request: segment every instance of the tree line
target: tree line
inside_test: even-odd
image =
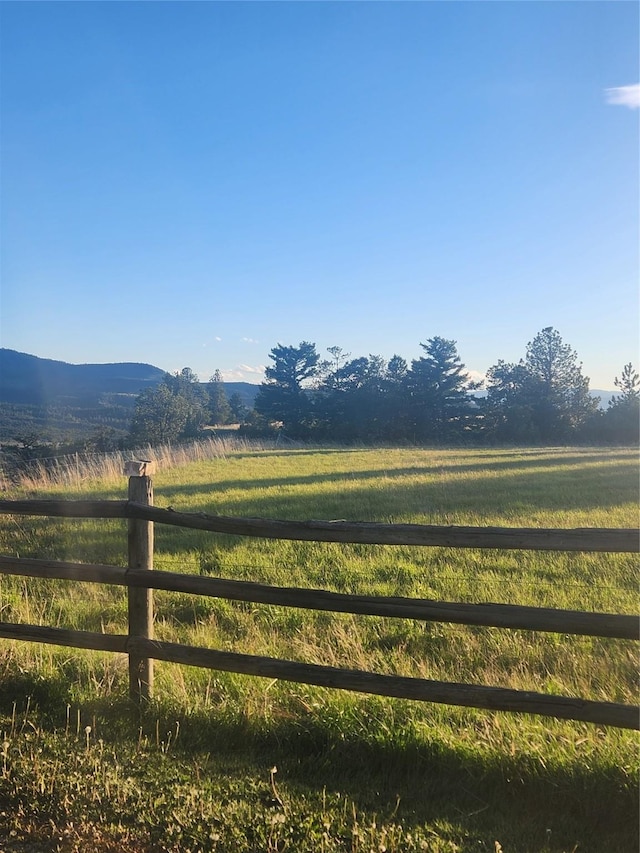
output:
[[[160,385],[139,395],[130,430],[131,443],[168,443],[196,438],[206,425],[239,423],[242,434],[253,436],[281,434],[292,439],[350,442],[475,443],[553,444],[578,442],[637,444],[639,436],[640,410],[640,377],[630,362],[614,380],[617,391],[604,412],[589,391],[589,382],[575,353],[552,326],[542,329],[527,346],[525,356],[515,364],[499,361],[488,370],[484,384],[472,380],[458,354],[456,342],[435,336],[420,344],[423,354],[409,363],[397,354],[387,361],[378,354],[353,358],[337,346],[328,348],[328,358],[322,359],[314,343],[304,341],[295,346],[276,345],[270,352],[271,365],[267,368],[252,410],[246,408],[237,394],[227,399],[219,370],[204,384],[188,367],[173,375],[167,374]]]

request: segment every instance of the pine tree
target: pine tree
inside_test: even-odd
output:
[[[599,400],[589,394],[589,378],[582,375],[582,367],[575,352],[553,327],[546,327],[539,332],[527,346],[525,359],[515,365],[500,361],[487,372],[487,397],[486,416],[487,428],[497,439],[504,440],[549,443],[566,440],[577,434],[580,429],[591,420],[597,411]]]
[[[210,423],[214,425],[222,425],[230,423],[232,416],[231,408],[228,401],[220,371],[216,370],[210,379],[208,387],[208,410]]]
[[[309,385],[318,374],[319,357],[314,344],[302,341],[297,347],[278,345],[271,350],[270,357],[274,363],[265,370],[266,381],[262,383],[254,404],[257,413],[264,416],[270,423],[280,423],[286,434],[292,437],[303,437],[307,435],[312,423],[312,404],[308,391]]]
[[[154,445],[179,441],[197,436],[206,420],[204,392],[194,372],[188,367],[174,374],[166,374],[160,385],[153,389],[147,389],[138,396],[130,430],[130,440],[135,443],[148,443]]]
[[[628,363],[624,366],[621,376],[614,379],[615,386],[619,389],[621,393],[611,398],[606,415],[607,434],[612,441],[633,445],[637,445],[640,439],[640,376],[633,368],[632,364]]]
[[[529,378],[528,391],[533,407],[533,418],[543,441],[547,442],[566,438],[589,419],[597,409],[599,401],[589,395],[589,378],[582,375],[582,365],[578,362],[576,353],[569,345],[564,343],[559,333],[551,327],[546,327],[528,344],[525,365]]]
[[[421,438],[442,440],[460,434],[472,418],[473,414],[471,392],[482,384],[472,381],[466,372],[458,354],[455,341],[437,336],[420,345],[426,353],[421,358],[412,361],[411,369],[406,379],[411,397],[410,404],[417,437]]]

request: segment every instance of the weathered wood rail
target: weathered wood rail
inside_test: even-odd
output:
[[[0,573],[35,577],[104,583],[129,587],[188,593],[231,600],[325,611],[473,625],[635,640],[640,640],[640,620],[634,616],[500,604],[472,604],[400,597],[354,595],[309,588],[279,587],[252,582],[157,571],[129,569],[107,565],[74,563],[0,556]]]
[[[488,686],[455,683],[373,673],[188,646],[124,635],[113,635],[40,626],[0,624],[0,638],[52,644],[76,648],[131,654],[141,657],[218,670],[379,695],[498,711],[528,713],[638,730],[638,710],[632,706]]]
[[[640,550],[640,531],[634,529],[598,528],[553,529],[449,526],[313,520],[299,521],[230,517],[200,513],[185,513],[140,503],[134,500],[124,501],[0,501],[0,513],[69,518],[135,519],[226,534],[276,539],[315,541],[343,543],[468,548],[635,553]]]
[[[158,523],[242,536],[335,542],[439,547],[640,553],[640,531],[631,529],[517,529],[327,521],[300,522],[184,513],[154,507],[150,476],[130,476],[128,501],[0,501],[0,514],[32,515],[65,518],[119,518],[128,520],[128,567],[55,561],[0,556],[0,573],[125,586],[128,591],[128,635],[109,635],[41,626],[0,623],[0,638],[52,644],[128,654],[131,697],[139,701],[151,697],[153,686],[153,659],[400,698],[512,712],[529,713],[639,730],[640,714],[635,706],[502,688],[378,674],[186,646],[153,640],[153,588],[258,603],[327,611],[634,640],[640,640],[640,621],[636,616],[495,604],[470,604],[392,597],[339,594],[324,590],[283,587],[153,570],[153,523]]]

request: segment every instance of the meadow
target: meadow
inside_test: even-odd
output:
[[[0,729],[1,733],[0,838],[8,851],[29,837],[58,850],[215,851],[559,851],[637,851],[638,733],[581,723],[383,698],[157,663],[155,700],[141,712],[128,704],[126,660],[118,656],[4,641],[0,650]],[[638,451],[592,448],[471,449],[263,448],[239,447],[195,460],[161,461],[154,482],[156,505],[187,512],[278,518],[566,528],[638,526]],[[188,644],[394,674],[499,686],[637,705],[637,647],[633,642],[298,610],[156,592],[156,637]],[[268,541],[156,526],[155,568],[290,586],[466,602],[498,602],[616,613],[638,613],[638,555],[511,551]],[[119,633],[126,632],[127,600],[121,588],[10,577],[0,578],[1,620]],[[0,554],[126,565],[126,523],[0,516]],[[57,482],[33,480],[6,487],[4,498],[125,498],[126,477],[94,471]]]

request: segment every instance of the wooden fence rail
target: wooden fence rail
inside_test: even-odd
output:
[[[640,729],[638,708],[616,703],[602,702],[502,688],[380,674],[195,647],[122,635],[112,635],[39,626],[0,623],[0,638],[51,644],[77,648],[134,654],[140,657],[218,670],[378,695],[491,710],[535,714],[630,729]]]
[[[305,522],[256,518],[241,518],[195,513],[184,513],[131,501],[14,501],[0,500],[0,513],[70,518],[135,519],[225,534],[277,539],[366,544],[531,550],[635,553],[640,552],[640,532],[634,529],[602,528],[555,529],[451,526],[310,520]]]
[[[635,616],[494,604],[468,604],[406,598],[340,594],[324,590],[277,587],[261,584],[153,570],[153,523],[160,523],[235,535],[302,540],[394,545],[638,553],[640,549],[640,531],[615,529],[545,529],[487,528],[332,521],[299,522],[183,513],[154,507],[151,479],[146,474],[129,478],[129,501],[0,501],[0,514],[32,515],[68,518],[119,518],[128,520],[128,568],[0,556],[0,573],[121,585],[128,589],[129,617],[128,635],[109,635],[41,626],[0,623],[0,638],[38,642],[128,654],[131,697],[139,701],[152,696],[153,680],[152,659],[375,694],[495,710],[530,713],[639,730],[640,712],[634,706],[477,685],[459,684],[371,673],[186,646],[153,640],[152,589],[175,591],[250,602],[336,612],[636,640],[640,639],[640,622]],[[144,471],[148,466],[137,462]]]
[[[231,600],[325,611],[482,626],[633,640],[640,640],[640,620],[634,616],[514,605],[454,603],[423,599],[345,594],[310,588],[277,587],[258,583],[159,571],[134,570],[107,565],[74,563],[0,556],[0,573],[34,577],[86,581],[131,587],[188,593]]]

